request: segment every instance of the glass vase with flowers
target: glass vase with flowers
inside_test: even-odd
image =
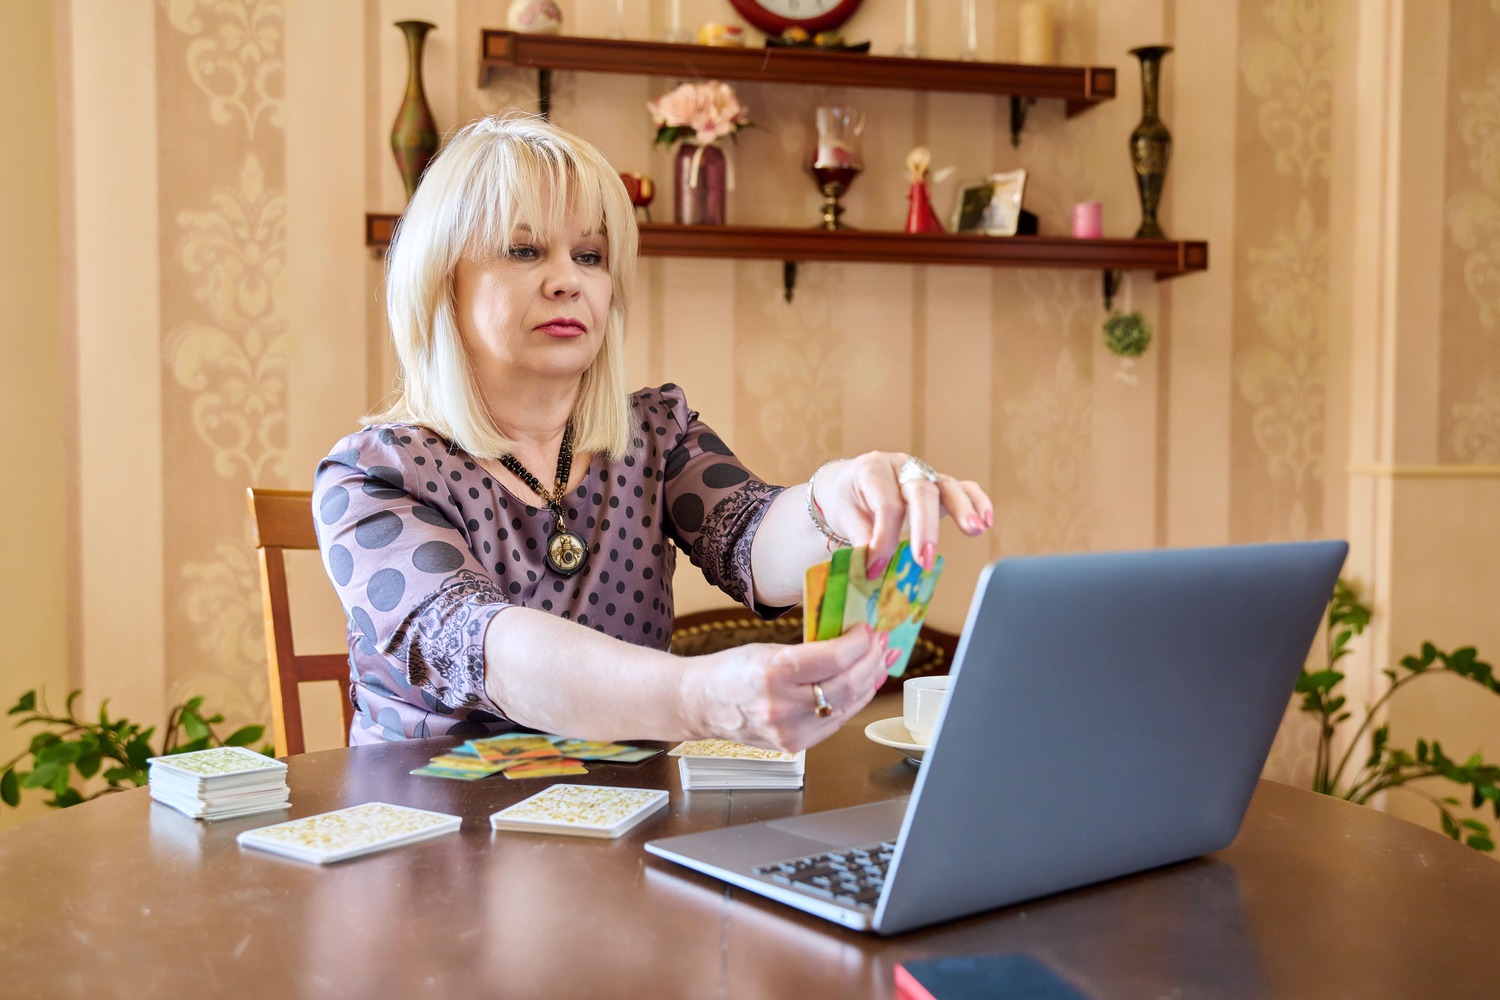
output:
[[[724,224],[728,191],[733,187],[731,166],[720,141],[751,125],[748,109],[739,101],[732,87],[719,81],[686,82],[647,105],[657,129],[656,142],[677,148],[674,158],[674,220],[680,224]]]

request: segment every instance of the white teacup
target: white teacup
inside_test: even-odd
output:
[[[913,678],[906,681],[903,688],[903,722],[914,742],[924,745],[929,744],[939,716],[948,694],[950,677],[944,675]]]

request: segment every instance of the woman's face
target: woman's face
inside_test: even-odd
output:
[[[587,225],[572,217],[550,241],[523,225],[512,234],[510,251],[460,260],[454,277],[456,322],[481,386],[490,389],[515,386],[517,381],[578,381],[602,347],[612,294],[607,238],[598,225]]]

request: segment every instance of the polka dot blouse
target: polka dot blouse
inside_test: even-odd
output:
[[[756,528],[780,488],[758,481],[688,406],[680,388],[669,384],[631,396],[636,430],[628,456],[617,461],[595,454],[583,482],[563,501],[570,529],[583,536],[591,551],[583,570],[568,578],[547,569],[544,558],[553,516],[548,509],[515,497],[466,454],[424,427],[375,425],[342,439],[317,468],[313,507],[323,561],[348,615],[354,720],[351,745],[438,735],[479,736],[513,727],[484,691],[483,633],[493,616],[510,605],[538,609],[626,641],[663,650],[669,646],[673,619],[671,580],[678,546],[727,595],[768,617],[782,610],[757,607],[754,602],[749,552]]]

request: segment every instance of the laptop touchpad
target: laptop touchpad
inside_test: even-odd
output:
[[[821,842],[828,847],[849,847],[882,840],[894,840],[899,833],[906,810],[907,797],[881,802],[766,822],[768,828]]]

